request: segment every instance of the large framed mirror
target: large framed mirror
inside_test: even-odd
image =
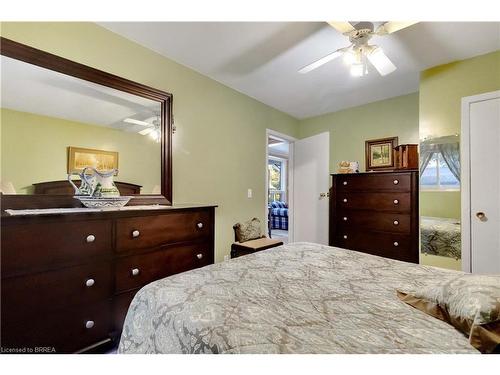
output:
[[[114,179],[121,195],[133,195],[130,205],[147,204],[172,204],[172,95],[168,93],[107,73],[13,41],[1,37],[1,177],[2,208],[30,208],[75,207],[82,205],[73,197],[74,189],[67,179],[68,173],[76,173],[75,185],[79,184],[78,175],[86,165],[103,170],[117,169]]]

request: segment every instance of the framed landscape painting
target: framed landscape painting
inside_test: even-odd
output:
[[[395,168],[394,161],[394,154],[393,150],[398,144],[398,137],[390,137],[381,139],[367,140],[365,144],[366,171],[391,170]]]
[[[93,149],[89,149],[69,146],[68,149],[68,167],[67,169],[68,173],[81,173],[85,167],[93,167],[101,171],[116,169],[118,169],[118,152]]]

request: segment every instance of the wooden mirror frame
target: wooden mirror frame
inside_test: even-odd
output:
[[[11,40],[0,36],[0,54],[4,56],[84,80],[142,97],[159,102],[161,107],[161,195],[135,195],[127,205],[161,204],[172,205],[172,103],[173,99],[172,94],[143,85],[120,77],[49,53]],[[81,203],[70,195],[13,195],[1,194],[2,212],[6,209],[81,207]]]

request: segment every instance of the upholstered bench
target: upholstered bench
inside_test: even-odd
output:
[[[243,242],[236,242],[232,244],[231,249],[231,258],[235,258],[240,256],[245,255],[259,251],[283,245],[283,242],[279,240],[266,237],[261,238],[247,241]]]
[[[234,258],[278,246],[283,245],[282,241],[269,238],[261,234],[260,221],[256,217],[244,223],[238,223],[233,226],[235,241],[231,246],[231,258]]]

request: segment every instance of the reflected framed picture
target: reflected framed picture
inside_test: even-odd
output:
[[[81,173],[85,167],[93,167],[100,171],[112,170],[113,169],[118,169],[118,161],[119,153],[114,151],[109,151],[94,149],[90,149],[70,146],[68,149],[68,160],[67,173]]]
[[[371,171],[390,170],[394,169],[395,165],[394,160],[394,154],[393,150],[398,144],[398,137],[391,137],[387,138],[369,140],[365,141],[365,153],[366,163],[365,165],[366,171]]]

